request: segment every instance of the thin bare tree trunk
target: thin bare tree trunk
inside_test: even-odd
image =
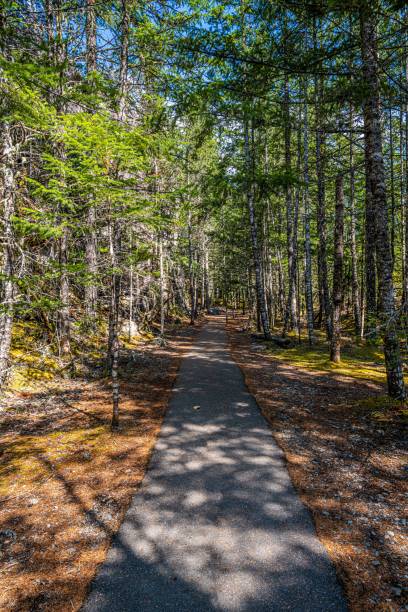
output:
[[[403,210],[403,214],[405,225],[405,231],[404,235],[405,241],[404,273],[403,296],[403,307],[404,317],[407,318],[408,312],[408,97],[405,106],[405,157],[405,171],[404,175],[405,179],[405,189],[403,201],[404,203]],[[405,81],[408,86],[408,53],[405,59]]]
[[[265,339],[271,339],[265,296],[263,285],[263,279],[262,266],[258,241],[258,231],[255,213],[253,173],[253,158],[250,140],[248,118],[244,119],[244,143],[246,167],[246,195],[249,217],[253,256],[255,272],[255,277],[257,300],[259,317]]]
[[[206,242],[204,244],[204,260],[203,264],[204,282],[204,307],[207,312],[209,311],[211,305],[210,296],[210,292],[209,269],[209,257],[208,246]]]
[[[336,180],[335,226],[334,231],[334,252],[333,285],[332,328],[330,354],[330,360],[336,363],[340,362],[341,354],[341,311],[343,300],[343,269],[344,247],[344,202],[343,179],[343,175],[337,175]]]
[[[296,277],[296,270],[294,248],[294,244],[295,240],[294,236],[297,229],[293,216],[293,199],[292,188],[289,183],[286,188],[286,214],[287,236],[288,268],[288,293],[284,318],[284,324],[282,334],[284,338],[289,330],[297,327],[297,320],[296,293],[295,289]],[[291,137],[290,114],[290,99],[288,78],[285,76],[284,95],[284,106],[285,126],[284,130],[285,152],[285,169],[289,177],[291,171]]]
[[[11,340],[15,292],[15,285],[13,280],[14,270],[14,236],[12,220],[15,209],[15,194],[16,186],[14,150],[11,134],[11,127],[9,123],[3,123],[2,146],[1,156],[2,162],[1,167],[2,183],[3,235],[2,240],[3,244],[2,253],[2,303],[0,313],[0,385],[4,384],[7,377]]]
[[[111,270],[111,293],[109,317],[108,366],[109,364],[112,381],[112,418],[111,425],[114,430],[119,426],[119,399],[120,395],[119,374],[118,370],[119,366],[119,353],[120,349],[119,336],[119,317],[120,303],[121,281],[121,274],[119,269],[120,261],[119,263],[120,244],[121,240],[119,223],[115,220],[110,224],[109,231],[109,246]]]
[[[403,312],[406,302],[406,297],[408,294],[408,281],[406,273],[406,223],[406,208],[405,204],[406,200],[405,183],[404,177],[406,165],[404,158],[404,114],[403,107],[401,107],[399,117],[399,147],[400,169],[400,199],[399,201],[401,213],[401,257],[402,279],[402,310]]]
[[[120,60],[119,83],[119,119],[123,119],[126,113],[126,109],[128,86],[128,59],[129,37],[129,32],[130,20],[128,8],[128,0],[121,0],[122,19],[121,30],[121,49]]]
[[[354,319],[354,325],[356,338],[360,338],[362,333],[362,324],[360,304],[360,294],[358,276],[358,260],[356,240],[356,222],[355,199],[355,181],[354,158],[354,150],[352,133],[353,123],[353,108],[350,106],[350,117],[349,121],[350,131],[350,146],[349,155],[350,177],[350,235],[351,247],[352,269],[352,303]]]
[[[86,23],[85,27],[86,33],[86,60],[87,72],[88,78],[94,72],[96,71],[97,62],[96,45],[96,18],[94,4],[95,6],[95,0],[86,0]]]
[[[326,335],[329,340],[331,336],[331,325],[330,298],[328,280],[327,257],[327,238],[325,192],[325,169],[322,152],[324,149],[325,139],[322,124],[322,111],[321,104],[323,84],[321,75],[315,75],[314,80],[315,113],[316,129],[315,153],[316,161],[317,193],[317,227],[319,244],[318,245],[318,258],[320,309],[325,321]],[[316,19],[313,28],[314,47],[317,51],[317,40]]]
[[[68,242],[67,229],[64,229],[63,233],[59,241],[59,253],[60,275],[60,298],[62,305],[59,311],[59,313],[60,348],[62,355],[69,355],[70,351],[70,337],[71,333],[70,314],[70,304],[69,281],[67,269],[68,259]]]
[[[189,279],[190,306],[190,324],[194,326],[195,320],[195,314],[196,310],[195,297],[194,274],[193,252],[192,235],[192,227],[191,212],[189,209],[188,214],[188,257]]]
[[[303,192],[304,204],[304,222],[305,244],[305,288],[306,310],[307,321],[308,339],[310,345],[314,344],[314,321],[313,308],[312,275],[312,260],[311,245],[310,222],[309,182],[309,153],[308,130],[307,84],[306,78],[304,84],[304,93],[305,99],[303,116],[304,130],[304,148],[303,152],[304,170],[304,188]]]
[[[91,201],[88,206],[86,225],[87,223],[87,231],[85,249],[85,260],[87,272],[89,276],[85,288],[85,308],[87,317],[93,326],[95,323],[98,294],[96,280],[96,276],[98,271],[97,258],[97,236],[95,227],[96,221],[96,211]],[[86,68],[88,78],[92,79],[97,69],[96,32],[95,0],[87,0],[86,23]]]
[[[391,247],[392,267],[394,270],[395,260],[395,192],[394,169],[394,148],[393,129],[392,114],[392,110],[390,107],[389,114],[389,136],[390,158],[390,177],[391,199],[391,233],[390,237],[391,241]]]

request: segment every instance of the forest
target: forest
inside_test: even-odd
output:
[[[0,7],[0,183],[1,197],[0,296],[0,421],[2,458],[0,489],[4,511],[0,531],[0,582],[14,576],[16,588],[2,594],[1,610],[76,610],[143,475],[161,425],[180,361],[213,316],[225,320],[231,351],[289,463],[289,474],[316,522],[318,535],[335,563],[353,610],[403,610],[408,594],[402,537],[383,535],[406,524],[406,466],[407,391],[404,376],[408,367],[408,9],[400,0],[230,0],[3,0]],[[296,452],[284,436],[291,426],[313,436],[314,423],[327,433],[333,425],[344,432],[345,452],[358,454],[352,436],[363,436],[357,471],[378,460],[360,486],[381,523],[380,544],[335,550],[329,520],[306,484],[308,476],[290,455]],[[54,533],[66,534],[80,506],[105,505],[113,522],[100,538],[100,548],[84,547],[88,556],[66,561],[53,552],[50,533],[35,544],[30,535],[42,523],[37,504],[40,498],[45,517],[54,513],[62,484],[56,465],[65,466],[62,449],[67,449],[66,470],[80,474],[68,490],[72,512]],[[332,487],[353,487],[353,466],[340,484],[341,471]],[[70,563],[83,570],[75,583],[66,568]],[[330,464],[321,473],[322,487],[329,487]],[[310,417],[309,394],[322,411]],[[268,367],[292,372],[285,381]],[[381,515],[381,495],[389,495],[387,508]],[[75,539],[60,546],[76,549]],[[376,565],[378,549],[385,559]],[[100,482],[90,483],[100,469]]]

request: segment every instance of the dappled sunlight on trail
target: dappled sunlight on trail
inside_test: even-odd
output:
[[[103,567],[93,586],[85,611],[168,610],[243,610],[286,610],[340,611],[346,609],[334,570],[316,536],[310,517],[295,493],[284,464],[282,453],[273,441],[270,431],[253,398],[246,389],[240,372],[226,349],[226,336],[220,324],[214,318],[201,334],[196,346],[184,360],[160,437],[141,491],[136,496]]]

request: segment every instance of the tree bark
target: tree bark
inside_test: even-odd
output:
[[[113,430],[119,427],[119,403],[120,395],[119,374],[118,370],[119,366],[119,353],[120,349],[119,336],[119,316],[120,304],[121,282],[121,274],[119,268],[120,263],[119,258],[121,238],[120,233],[120,229],[118,221],[114,221],[110,223],[109,232],[109,246],[111,270],[111,290],[109,316],[108,364],[110,371],[112,382],[112,417],[111,426]]]
[[[394,269],[395,257],[395,191],[394,168],[394,148],[393,129],[392,114],[392,110],[390,107],[389,114],[389,136],[390,158],[390,178],[391,200],[391,233],[390,237],[391,241],[391,247],[392,269]]]
[[[397,331],[393,280],[392,275],[392,257],[389,238],[389,230],[384,161],[382,150],[382,141],[380,107],[378,68],[377,41],[375,18],[369,6],[365,4],[360,9],[360,26],[361,38],[362,70],[367,89],[364,105],[365,152],[367,160],[367,166],[372,193],[372,205],[375,217],[375,226],[378,283],[379,281],[379,313],[383,340],[388,389],[389,395],[395,399],[405,399],[405,390]]]
[[[203,268],[204,282],[203,286],[204,296],[204,307],[208,314],[211,304],[210,297],[209,274],[209,259],[208,246],[206,242],[204,242],[203,253]]]
[[[190,306],[190,325],[195,325],[195,316],[196,310],[195,297],[194,274],[194,266],[193,259],[194,257],[192,239],[192,227],[191,212],[189,209],[188,214],[188,258],[189,280]]]
[[[366,176],[365,191],[365,295],[366,299],[365,302],[366,306],[365,313],[365,334],[368,341],[372,341],[375,337],[376,333],[377,302],[376,256],[375,219],[375,214],[373,206],[373,200],[372,187],[370,179],[369,156],[367,152],[365,154],[365,172]]]
[[[85,249],[85,260],[88,277],[85,287],[85,307],[86,315],[92,325],[96,324],[95,323],[98,295],[98,291],[96,281],[96,276],[98,271],[97,258],[97,236],[95,227],[96,219],[96,211],[91,201],[88,206],[86,223],[87,225],[87,231]],[[95,7],[94,9],[95,0],[87,0],[86,27],[86,69],[88,78],[92,78],[93,73],[97,71],[97,54],[96,41],[97,37]]]
[[[2,303],[0,313],[0,385],[3,385],[7,378],[10,352],[15,292],[14,273],[14,236],[12,219],[15,209],[15,198],[16,184],[14,150],[11,134],[11,127],[9,123],[4,123],[2,138],[3,142],[1,155],[2,161],[1,167],[2,183],[3,224],[2,273]]]
[[[286,203],[287,246],[288,260],[288,292],[284,318],[284,323],[282,335],[284,338],[290,329],[297,329],[297,313],[295,284],[296,282],[296,271],[294,247],[295,237],[295,232],[297,232],[296,222],[293,218],[293,199],[292,188],[288,181],[285,193]],[[291,173],[291,137],[290,114],[290,99],[288,78],[285,76],[284,93],[284,119],[285,123],[284,132],[285,154],[285,170],[287,174],[287,181]]]
[[[341,311],[343,300],[343,269],[344,247],[344,201],[343,178],[342,174],[336,177],[336,192],[335,215],[334,240],[334,256],[333,279],[332,331],[330,353],[330,360],[336,363],[340,362],[341,354]]]
[[[360,302],[360,293],[358,277],[358,260],[356,240],[356,221],[355,198],[355,181],[354,158],[354,148],[352,136],[350,138],[349,160],[350,172],[350,237],[351,247],[352,269],[352,303],[354,319],[354,326],[356,338],[360,338],[362,333],[362,324]],[[353,126],[353,110],[350,106],[350,132]]]
[[[255,279],[258,309],[260,321],[265,339],[270,339],[270,332],[263,281],[262,265],[258,241],[258,231],[255,213],[255,198],[253,178],[253,153],[251,149],[249,130],[249,123],[247,118],[244,119],[244,144],[246,168],[246,196],[249,218],[254,266],[255,270]]]
[[[96,71],[97,62],[96,45],[96,20],[94,4],[95,6],[95,0],[87,0],[86,5],[86,24],[85,28],[86,32],[86,57],[87,73],[88,77],[94,72]]]
[[[129,36],[129,32],[130,20],[128,8],[128,0],[122,0],[121,3],[122,16],[121,33],[121,49],[120,60],[119,83],[119,119],[123,119],[126,113],[126,109],[128,85],[128,58]]]
[[[67,269],[68,259],[68,239],[67,230],[65,227],[63,233],[59,241],[59,254],[60,276],[60,299],[62,304],[59,310],[59,321],[60,343],[60,348],[62,355],[69,355],[70,351],[70,337],[71,333],[70,314],[70,302],[69,281]]]
[[[310,345],[314,344],[314,321],[313,308],[312,275],[312,260],[311,245],[310,222],[309,182],[309,153],[308,130],[307,84],[306,78],[304,84],[304,95],[305,97],[303,118],[304,128],[304,148],[303,152],[304,172],[304,188],[303,192],[304,204],[304,223],[305,245],[305,288],[306,310],[307,322],[308,340]]]
[[[403,266],[404,271],[403,292],[403,314],[405,318],[405,325],[408,326],[406,321],[408,313],[408,98],[405,107],[405,152],[405,170],[404,174],[405,182],[405,188],[403,198],[403,212],[402,212],[404,220],[404,242],[405,250]],[[405,64],[404,68],[405,72],[405,82],[408,87],[408,54],[405,58]]]
[[[322,123],[322,110],[321,106],[322,90],[322,77],[315,74],[314,81],[315,110],[316,126],[316,137],[315,146],[317,189],[317,213],[318,249],[318,259],[320,307],[321,312],[324,316],[327,340],[331,338],[331,326],[330,297],[328,281],[327,254],[327,231],[326,216],[325,193],[325,168],[322,153],[324,147],[325,141]],[[314,48],[317,49],[317,41],[316,22],[314,22]]]

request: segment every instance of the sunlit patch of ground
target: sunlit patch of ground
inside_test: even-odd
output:
[[[379,346],[366,344],[358,345],[348,342],[342,349],[340,364],[332,363],[329,358],[329,351],[327,343],[322,339],[322,334],[317,334],[316,342],[311,348],[308,344],[306,338],[302,338],[302,343],[285,349],[273,345],[267,351],[277,359],[289,362],[302,368],[327,372],[337,375],[350,376],[357,379],[365,379],[381,383],[386,381],[383,355]]]
[[[408,583],[406,563],[407,553],[408,455],[407,406],[389,400],[385,395],[383,363],[376,347],[347,347],[343,354],[342,373],[327,361],[327,348],[323,343],[311,349],[306,345],[289,349],[273,347],[262,351],[243,330],[246,326],[242,318],[229,321],[229,334],[233,357],[241,368],[247,382],[285,455],[291,477],[304,502],[312,511],[318,535],[328,550],[343,583],[353,612],[381,611],[396,612],[408,609]]]
[[[100,339],[95,336],[86,348],[74,345],[76,358],[74,379],[63,379],[57,374],[51,378],[29,379],[27,366],[21,363],[18,369],[24,372],[19,385],[11,389],[2,399],[0,409],[0,610],[22,612],[30,610],[56,612],[79,609],[97,566],[104,558],[112,535],[118,528],[133,495],[142,479],[161,424],[181,355],[190,345],[192,329],[174,331],[166,346],[160,346],[146,336],[127,341],[121,356],[121,386],[120,431],[114,434],[110,431],[111,393],[108,379],[101,377],[102,369],[94,381],[86,375],[94,365],[102,367],[104,356]],[[34,329],[32,341],[38,356],[44,356]],[[13,350],[27,351],[26,341],[16,339]],[[62,362],[55,357],[59,369]],[[84,359],[77,358],[81,350]]]

